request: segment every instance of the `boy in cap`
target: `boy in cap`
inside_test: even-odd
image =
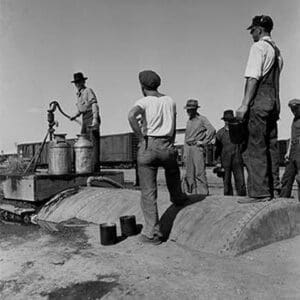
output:
[[[73,75],[74,79],[70,82],[74,84],[77,90],[77,101],[76,105],[78,110],[76,114],[69,119],[74,120],[82,114],[82,121],[81,134],[87,134],[93,144],[93,152],[94,170],[95,172],[100,171],[100,164],[99,160],[100,152],[100,124],[101,122],[99,112],[99,108],[96,96],[94,92],[91,88],[86,87],[85,83],[88,78],[84,77],[83,73],[79,72]]]
[[[224,110],[222,121],[223,119],[226,125],[219,130],[218,129],[216,136],[216,146],[215,157],[217,160],[220,156],[221,165],[224,169],[225,173],[223,178],[224,188],[224,195],[233,195],[233,190],[231,181],[232,173],[234,177],[236,191],[238,196],[246,196],[246,188],[245,183],[243,162],[242,155],[242,145],[237,144],[233,144],[230,139],[229,132],[229,127],[228,122],[234,119],[234,115],[232,110]]]
[[[184,160],[186,168],[186,174],[183,183],[184,190],[191,194],[197,194],[208,195],[209,193],[205,167],[205,146],[209,144],[215,137],[215,129],[205,116],[198,114],[197,109],[199,108],[198,101],[199,100],[191,99],[187,101],[185,108],[189,117],[186,127],[185,133],[184,156]]]
[[[157,171],[161,165],[165,170],[165,175],[167,186],[170,196],[170,200],[177,205],[182,205],[186,199],[186,195],[182,193],[180,182],[180,173],[177,161],[177,151],[174,145],[176,129],[176,105],[172,98],[160,93],[158,90],[161,80],[158,74],[150,70],[139,72],[139,80],[144,97],[135,102],[133,107],[128,114],[128,119],[132,129],[139,139],[139,146],[137,159],[139,176],[141,191],[141,206],[145,220],[145,224],[140,239],[143,243],[160,244],[162,241],[162,234],[160,229],[157,204]],[[141,114],[143,127],[140,126],[138,118]]]
[[[287,153],[288,161],[286,168],[281,181],[282,185],[282,189],[280,195],[280,197],[288,198],[291,197],[291,193],[293,184],[297,174],[297,178],[298,186],[300,183],[300,125],[300,99],[292,99],[288,104],[294,116],[294,119],[291,126],[291,136]]]
[[[273,20],[268,16],[262,15],[253,17],[252,24],[246,29],[250,30],[254,43],[251,47],[245,74],[246,81],[244,94],[242,105],[236,110],[236,117],[241,120],[246,120],[248,128],[248,138],[244,155],[244,160],[248,173],[248,191],[249,197],[239,201],[241,203],[264,202],[272,199],[280,188],[279,175],[279,157],[277,131],[277,122],[279,118],[280,109],[279,88],[279,76],[283,65],[279,50],[271,38],[271,32],[273,28]]]

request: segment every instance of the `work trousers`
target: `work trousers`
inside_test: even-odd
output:
[[[289,161],[285,169],[285,171],[282,177],[281,182],[282,187],[280,195],[280,197],[288,198],[291,197],[292,189],[296,176],[297,176],[297,182],[299,186],[300,172],[300,147],[299,145],[295,147],[293,148],[295,149],[291,149],[291,154],[289,158]]]
[[[81,131],[82,134],[87,134],[87,136],[92,143],[93,145],[93,172],[100,172],[100,129],[98,128],[96,129],[88,126],[87,122],[84,119],[83,121]]]
[[[186,174],[183,182],[183,186],[185,191],[191,194],[197,194],[208,195],[209,193],[205,167],[205,150],[202,146],[190,145],[185,145],[185,158]]]
[[[280,188],[279,175],[279,158],[277,134],[277,122],[272,111],[274,104],[269,98],[260,97],[260,99],[256,99],[257,104],[250,108],[248,124],[248,137],[247,146],[244,155],[244,160],[248,173],[248,180],[247,184],[248,190],[248,195],[251,197],[272,197],[275,189]]]
[[[230,155],[226,155],[226,156],[222,158],[223,167],[225,172],[223,180],[224,186],[224,195],[233,195],[233,190],[231,178],[232,178],[232,173],[234,178],[236,191],[238,196],[245,196],[246,194],[246,188],[245,184],[244,171],[243,162],[240,154],[234,154]]]
[[[93,171],[96,172],[100,172],[100,130],[98,130],[88,129],[87,133],[88,133],[89,138],[93,145]]]
[[[144,142],[139,145],[137,161],[138,165],[138,169],[141,191],[141,206],[145,221],[145,225],[143,229],[143,234],[150,238],[151,238],[155,235],[161,236],[157,204],[157,173],[160,166],[164,168],[167,187],[170,195],[170,201],[176,204],[183,204],[186,199],[186,195],[181,191],[180,172],[177,162],[177,151],[168,137],[147,137]]]

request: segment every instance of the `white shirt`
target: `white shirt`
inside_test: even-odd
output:
[[[158,97],[154,96],[147,96],[136,101],[135,106],[139,106],[143,111],[142,119],[143,129],[143,134],[150,136],[172,136],[174,132],[175,128],[175,123],[176,105],[174,101],[171,97],[167,96]]]
[[[270,36],[266,36],[261,38],[258,42],[256,42],[251,46],[248,60],[244,76],[247,78],[249,77],[254,78],[258,80],[264,76],[271,68],[273,64],[275,57],[275,51],[273,47],[263,40],[267,40],[275,45]],[[281,71],[283,64],[282,57],[280,55],[279,60],[279,65]]]

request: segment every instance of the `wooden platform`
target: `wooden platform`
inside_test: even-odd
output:
[[[124,184],[124,176],[123,172],[107,171],[102,171],[99,173],[75,174],[61,175],[37,174],[24,176],[16,175],[6,175],[2,183],[4,198],[18,200],[34,202],[43,201],[52,197],[58,193],[69,188],[80,186],[86,186],[87,179],[91,176],[105,176],[121,184]],[[100,186],[107,187],[111,187],[108,183],[103,182]]]

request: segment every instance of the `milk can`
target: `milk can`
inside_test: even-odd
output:
[[[93,169],[93,146],[89,139],[88,138],[87,134],[78,134],[78,139],[74,145],[75,157],[75,172],[79,174],[86,173],[92,173]]]
[[[71,153],[70,149],[71,149],[70,145],[66,142],[66,134],[54,134],[54,140],[49,142],[48,163],[48,172],[49,174],[60,175],[67,174],[71,173]]]

